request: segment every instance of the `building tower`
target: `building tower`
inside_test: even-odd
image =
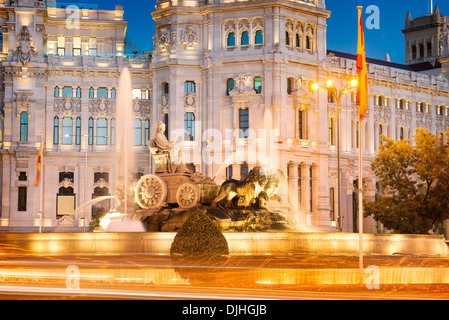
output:
[[[422,62],[430,62],[434,67],[437,63],[439,57],[442,56],[441,40],[442,40],[445,28],[449,25],[449,17],[443,16],[440,13],[438,6],[435,6],[435,11],[431,14],[413,19],[409,11],[406,18],[405,29],[401,31],[404,33],[405,39],[405,64],[410,65]]]

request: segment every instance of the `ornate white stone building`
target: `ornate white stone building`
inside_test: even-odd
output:
[[[229,177],[241,178],[256,164],[276,166],[286,173],[286,182],[280,191],[283,202],[269,204],[287,211],[307,229],[337,230],[337,100],[326,91],[310,92],[309,83],[314,80],[322,84],[329,78],[340,88],[356,75],[355,56],[328,50],[326,46],[326,21],[331,15],[323,0],[274,0],[252,1],[217,0],[197,1],[158,0],[152,15],[156,23],[153,39],[154,47],[151,59],[128,58],[123,56],[124,29],[123,10],[119,5],[112,11],[82,9],[78,29],[65,26],[72,11],[58,5],[45,7],[41,1],[22,0],[18,4],[3,3],[0,18],[3,33],[1,105],[3,109],[1,163],[2,194],[0,228],[9,231],[36,228],[38,221],[40,189],[33,186],[41,131],[45,138],[44,189],[44,227],[48,230],[68,230],[81,227],[84,214],[90,220],[91,210],[82,210],[82,204],[99,195],[112,194],[119,165],[120,148],[114,141],[115,90],[121,68],[128,66],[132,74],[135,109],[136,162],[132,169],[137,175],[149,173],[153,169],[145,143],[154,133],[155,121],[165,121],[171,139],[182,139],[187,164],[220,183]],[[374,199],[376,191],[375,178],[368,168],[378,149],[380,133],[396,139],[412,139],[416,127],[426,127],[434,133],[442,132],[449,124],[449,101],[448,58],[444,41],[446,18],[441,17],[438,36],[443,51],[429,51],[434,61],[407,60],[407,65],[368,59],[369,83],[369,112],[363,124],[364,140],[358,142],[356,94],[351,91],[342,98],[340,106],[340,134],[342,209],[342,230],[353,232],[357,225],[356,200],[358,147],[363,148],[365,197]],[[365,220],[365,233],[382,232],[381,228],[369,218]],[[408,16],[406,30],[414,23]],[[412,41],[407,38],[405,46],[412,48]]]

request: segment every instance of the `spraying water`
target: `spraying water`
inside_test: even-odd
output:
[[[128,68],[124,67],[120,73],[119,86],[117,94],[117,106],[116,104],[117,122],[117,146],[120,150],[120,154],[119,175],[123,176],[124,186],[124,190],[128,190],[130,182],[129,178],[132,171],[135,160],[133,149],[133,127],[134,115],[132,95],[131,75]],[[104,230],[108,232],[141,232],[145,231],[142,222],[138,220],[132,220],[127,211],[128,205],[128,197],[124,196],[124,212],[109,212],[102,220]]]

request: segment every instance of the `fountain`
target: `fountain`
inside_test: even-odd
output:
[[[129,178],[125,179],[122,177],[128,177],[130,173],[130,165],[134,163],[134,156],[132,148],[132,134],[133,106],[132,95],[131,76],[128,68],[124,67],[120,73],[119,86],[117,96],[117,103],[116,107],[117,113],[117,118],[122,120],[117,122],[117,144],[120,148],[121,153],[120,170],[118,181],[124,183],[118,188],[116,185],[116,192],[121,188],[124,194],[132,192],[133,186],[129,186],[131,182]],[[144,232],[145,228],[140,220],[136,219],[132,216],[132,212],[128,212],[130,206],[128,202],[130,200],[128,196],[123,196],[123,205],[118,206],[119,210],[115,209],[110,211],[101,219],[100,224],[104,231],[109,232]],[[116,193],[115,198],[118,198]]]

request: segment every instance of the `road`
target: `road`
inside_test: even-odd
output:
[[[357,284],[357,257],[343,256],[280,255],[276,256],[249,256],[229,257],[218,262],[190,262],[173,260],[166,256],[130,255],[65,255],[43,256],[17,253],[0,255],[0,300],[36,299],[61,300],[209,300],[244,300],[248,301],[283,300],[372,300],[449,299],[449,280],[446,276],[449,270],[449,257],[407,256],[369,256],[365,258],[366,265],[376,265],[382,273],[386,273],[385,278],[397,277],[402,282],[416,280],[414,284],[388,283],[381,283],[378,288]],[[440,278],[445,281],[436,283],[430,280]]]

